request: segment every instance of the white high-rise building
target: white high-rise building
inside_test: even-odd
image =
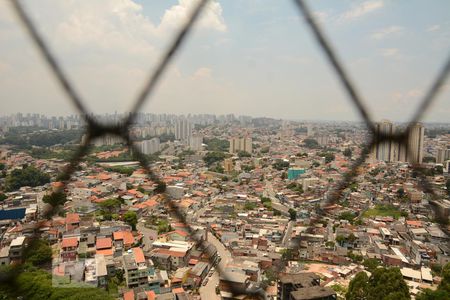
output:
[[[178,120],[175,126],[175,139],[184,142],[188,142],[190,138],[192,135],[192,125],[188,120],[184,119],[179,119],[181,120]]]
[[[194,151],[202,151],[203,137],[198,135],[194,135],[190,137],[189,142],[189,148]]]
[[[399,144],[394,141],[386,140],[378,144],[373,147],[371,156],[377,160],[389,162],[394,162],[398,161],[403,162],[408,162],[413,164],[418,163],[422,163],[423,156],[424,130],[422,124],[418,123],[411,124],[406,144]],[[392,122],[385,120],[374,125],[375,126],[376,134],[390,136],[395,134],[396,130]]]
[[[443,164],[446,160],[450,160],[450,149],[443,148],[439,148],[441,149],[438,149],[436,157],[436,163],[438,163]]]
[[[144,154],[146,155],[153,154],[159,151],[160,151],[160,142],[159,138],[151,138],[153,139],[135,142],[136,147]]]
[[[232,138],[229,140],[230,144],[229,152],[232,153],[236,153],[240,151],[245,151],[249,153],[252,153],[252,138],[248,137],[244,137],[242,138]]]
[[[374,153],[373,157],[378,160],[388,162],[393,162],[398,160],[395,155],[397,151],[396,150],[397,144],[393,141],[387,140],[375,145],[373,149]],[[393,135],[395,131],[395,127],[394,127],[393,123],[387,120],[384,120],[375,124],[376,135]]]
[[[407,149],[404,145],[400,145],[399,149],[399,161],[403,161],[408,162],[412,164],[421,164],[423,159],[424,132],[424,126],[420,123],[415,123],[410,125],[407,142]]]

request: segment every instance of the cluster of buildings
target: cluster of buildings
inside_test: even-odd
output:
[[[368,139],[368,132],[356,124],[310,124],[281,121],[264,118],[254,119],[225,117],[222,121],[204,115],[201,127],[194,128],[189,117],[172,122],[176,142],[168,142],[165,151],[161,152],[163,142],[156,137],[143,137],[136,144],[144,154],[158,153],[159,158],[151,168],[167,186],[164,193],[158,192],[158,183],[153,181],[137,166],[129,176],[97,162],[82,163],[65,186],[55,180],[43,186],[22,188],[5,194],[6,198],[0,204],[0,264],[20,262],[29,239],[36,235],[48,241],[53,250],[52,276],[58,284],[74,283],[106,288],[112,278],[121,278],[117,296],[124,299],[246,299],[245,292],[262,293],[269,299],[336,299],[341,296],[334,286],[346,287],[357,272],[369,272],[362,263],[370,258],[385,266],[399,267],[412,295],[419,293],[423,288],[436,286],[440,279],[432,267],[450,262],[449,229],[444,222],[438,225],[436,216],[449,222],[450,204],[445,186],[448,174],[444,168],[437,172],[438,160],[424,162],[426,157],[445,157],[450,135],[442,134],[432,138],[426,136],[422,125],[416,124],[409,141],[416,150],[409,156],[394,159],[393,143],[383,143],[373,150],[373,155],[359,168],[337,201],[333,198],[333,188],[342,180],[361,151],[360,145]],[[5,175],[25,164],[32,165],[49,174],[57,174],[65,165],[65,161],[36,159],[25,152],[18,152],[2,145],[0,159],[5,166]],[[41,213],[46,209],[41,197],[61,187],[65,188],[68,201],[64,205],[62,215],[46,220]],[[229,143],[229,150],[223,149],[223,157],[209,165],[203,160],[209,149],[203,141],[214,139]],[[418,163],[431,171],[426,177],[435,191],[433,195],[424,192],[412,166]],[[166,122],[169,118],[138,115],[137,122]],[[383,133],[393,129],[387,121],[376,126]],[[136,224],[130,223],[125,215],[131,211],[136,215]],[[307,139],[316,139],[318,147],[309,147],[303,142]],[[243,150],[251,155],[239,155]]]

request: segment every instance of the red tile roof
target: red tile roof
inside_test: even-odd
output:
[[[73,247],[77,247],[78,245],[78,238],[74,237],[72,238],[65,238],[62,240],[62,244],[61,246],[62,248]]]
[[[177,294],[185,292],[183,288],[181,287],[179,288],[175,288],[171,291],[175,294]]]
[[[103,249],[99,250],[96,250],[96,254],[101,254],[105,256],[112,256],[113,254],[113,249]]]
[[[136,263],[144,263],[145,261],[145,259],[144,254],[142,249],[138,247],[134,247],[136,248],[132,248],[134,255]]]
[[[98,238],[96,242],[96,248],[99,249],[104,249],[111,248],[112,246],[112,242],[111,238]]]
[[[128,290],[130,291],[124,292],[123,297],[124,300],[134,300],[135,298],[134,291],[132,290]]]
[[[134,238],[131,232],[127,231],[117,231],[113,233],[113,237],[115,241],[119,240],[123,240],[124,244],[126,245],[130,245],[134,243]]]
[[[156,295],[154,291],[152,290],[150,291],[146,291],[147,297],[148,300],[154,300],[156,299]]]
[[[80,218],[78,214],[76,213],[67,213],[66,218],[66,224],[80,223],[78,222],[80,222]]]

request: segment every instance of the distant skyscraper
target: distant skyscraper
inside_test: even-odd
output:
[[[159,151],[160,151],[160,142],[159,138],[151,138],[153,139],[135,142],[136,147],[144,154],[149,155],[149,154],[153,154]]]
[[[374,152],[373,158],[374,156],[378,160],[388,162],[398,161],[394,154],[396,153],[395,148],[398,145],[393,141],[386,140],[382,142],[375,145],[373,150]],[[393,123],[387,120],[384,120],[375,124],[376,135],[393,135],[395,130]]]
[[[424,126],[420,123],[415,123],[410,126],[407,142],[407,149],[404,144],[400,146],[399,155],[399,160],[402,161],[408,162],[412,164],[418,164],[422,163],[423,157],[424,133]]]
[[[314,128],[312,124],[308,124],[310,125],[307,125],[307,136],[310,137],[314,136],[315,133]]]
[[[227,158],[226,160],[225,158],[223,165],[224,165],[224,169],[225,173],[229,173],[233,171],[234,167],[233,162],[231,158]]]
[[[202,151],[203,137],[198,135],[194,135],[190,137],[189,142],[189,148],[194,151]]]
[[[423,125],[419,123],[415,123],[411,125],[406,145],[398,143],[394,141],[386,140],[374,146],[372,150],[372,157],[378,160],[388,162],[394,162],[398,161],[403,162],[408,162],[413,164],[422,163],[423,156],[424,130]],[[385,120],[375,124],[376,135],[393,135],[396,131],[395,127],[392,122]]]
[[[177,121],[175,128],[175,138],[183,142],[188,142],[192,134],[192,125],[188,120],[184,119],[181,119]]]
[[[252,138],[248,137],[244,137],[242,138],[232,138],[229,140],[230,144],[229,152],[232,153],[236,153],[240,151],[245,151],[249,153],[252,153]]]
[[[436,157],[436,163],[438,163],[443,164],[446,160],[450,160],[450,149],[443,148],[439,148],[441,149],[438,149]]]

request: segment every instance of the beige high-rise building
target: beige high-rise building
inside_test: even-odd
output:
[[[240,151],[245,151],[249,153],[252,153],[252,138],[248,137],[244,137],[242,138],[232,138],[229,140],[230,144],[229,152],[232,153],[236,153]]]
[[[439,148],[441,149],[438,149],[436,157],[436,163],[438,163],[443,164],[446,160],[450,160],[450,149],[443,148]]]
[[[399,150],[399,161],[403,161],[408,162],[412,164],[421,164],[423,159],[424,132],[424,126],[420,123],[415,123],[410,126],[407,142],[407,149],[404,145],[400,145]]]
[[[233,162],[231,158],[226,158],[228,159],[225,159],[223,164],[224,166],[224,172],[227,173],[231,173],[233,171],[234,167]]]
[[[387,140],[375,145],[373,149],[373,156],[376,160],[388,162],[392,162],[397,161],[396,152],[397,152],[395,148],[399,146],[393,141]],[[375,124],[375,129],[377,134],[389,135],[393,135],[395,131],[395,127],[391,121],[385,120]]]

